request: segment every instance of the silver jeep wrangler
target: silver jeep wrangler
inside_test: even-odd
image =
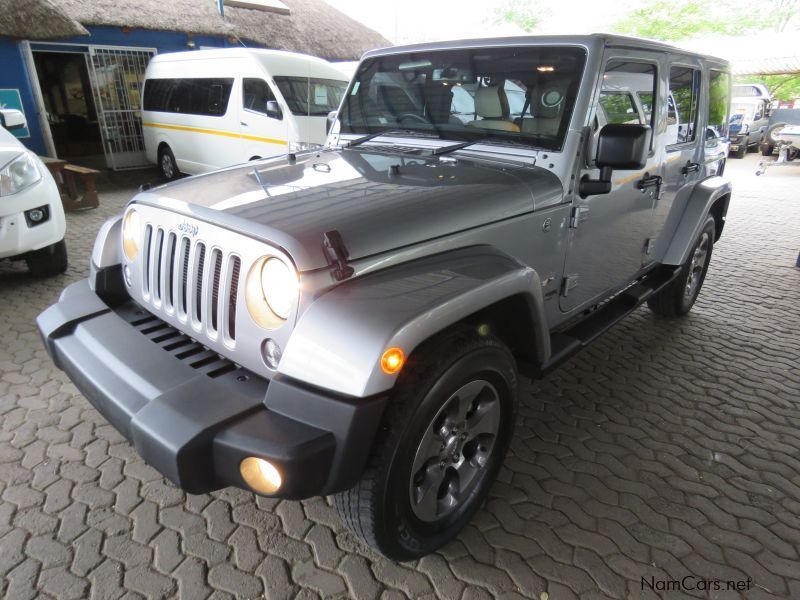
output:
[[[233,485],[265,495],[296,499],[329,494],[345,523],[369,544],[393,559],[408,560],[427,554],[454,537],[479,508],[503,462],[513,432],[519,373],[534,377],[549,371],[645,302],[660,317],[681,317],[693,307],[724,224],[732,187],[721,178],[726,153],[709,136],[725,137],[731,91],[726,62],[638,39],[593,35],[479,40],[390,48],[366,53],[333,118],[326,148],[253,162],[139,192],[120,216],[103,224],[94,247],[89,278],[66,288],[57,303],[38,316],[38,326],[51,356],[89,400],[133,444],[145,461],[187,492],[201,493]]]

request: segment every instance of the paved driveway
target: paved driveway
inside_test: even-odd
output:
[[[104,192],[100,210],[68,216],[71,265],[68,274],[45,282],[31,279],[21,267],[0,263],[0,593],[17,600],[42,595],[62,598],[225,597],[484,598],[614,598],[655,596],[641,579],[658,588],[676,579],[697,587],[699,580],[742,580],[748,597],[800,597],[800,272],[794,266],[800,246],[800,169],[775,170],[760,179],[753,176],[757,157],[752,155],[727,167],[736,187],[725,235],[716,248],[703,293],[690,317],[677,322],[656,320],[645,307],[543,381],[524,382],[518,426],[509,457],[489,501],[455,543],[417,562],[401,565],[384,560],[359,544],[342,526],[324,498],[298,502],[268,500],[234,489],[198,496],[183,494],[146,465],[48,360],[32,320],[70,282],[85,276],[91,244],[98,226],[130,197],[132,189]],[[711,597],[736,598],[740,592],[712,591]]]

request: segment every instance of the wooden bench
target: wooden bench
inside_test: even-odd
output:
[[[89,168],[71,164],[66,164],[63,168],[62,173],[66,190],[66,196],[62,196],[62,200],[65,210],[72,211],[88,208],[95,208],[99,206],[99,200],[96,188],[96,177],[101,171]],[[80,187],[78,183],[79,178],[81,182]]]

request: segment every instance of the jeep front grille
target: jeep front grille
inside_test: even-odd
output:
[[[236,313],[241,259],[237,255],[216,247],[208,248],[205,242],[195,240],[184,234],[151,224],[147,224],[144,237],[143,270],[143,298],[153,308],[174,316],[182,323],[199,332],[203,331],[213,339],[221,338],[233,347],[236,337]]]

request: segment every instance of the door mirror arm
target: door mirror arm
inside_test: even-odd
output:
[[[591,179],[588,174],[584,175],[581,179],[579,185],[579,194],[582,199],[592,195],[600,195],[610,193],[612,186],[611,177],[613,170],[610,166],[605,166],[600,169],[600,175],[598,179]]]

